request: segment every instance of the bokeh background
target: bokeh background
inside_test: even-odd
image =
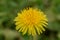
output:
[[[0,0],[0,40],[53,40],[60,40],[60,0]],[[35,7],[40,9],[47,15],[48,21],[48,26],[46,27],[49,27],[45,29],[47,30],[40,35],[35,37],[34,38],[34,39],[33,38],[32,36],[28,36],[27,34],[23,36],[23,35],[15,30],[15,26],[16,27],[13,20],[14,20],[14,18],[18,15],[16,14],[22,10],[22,9],[27,8],[29,7]]]

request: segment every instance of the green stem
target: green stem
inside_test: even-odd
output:
[[[36,35],[37,36],[33,36],[33,40],[38,40],[38,36]]]
[[[29,40],[38,40],[38,36],[37,35],[35,36],[29,36]]]

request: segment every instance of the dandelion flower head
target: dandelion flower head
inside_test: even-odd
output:
[[[47,27],[45,26],[49,24],[47,23],[48,21],[45,14],[40,10],[36,8],[26,8],[28,9],[23,9],[22,11],[18,13],[17,17],[14,19],[16,27],[16,31],[17,29],[20,33],[21,31],[23,35],[27,33],[28,33],[28,34],[33,36],[38,34],[39,36],[44,30],[45,32],[45,28],[43,27]]]

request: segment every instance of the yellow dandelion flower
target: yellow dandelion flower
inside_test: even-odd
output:
[[[47,24],[48,25],[47,21],[48,21],[45,14],[40,10],[39,10],[36,8],[28,8],[23,10],[19,13],[18,14],[18,15],[15,19],[14,21],[17,23],[15,23],[16,27],[16,31],[17,29],[20,33],[21,31],[23,35],[27,33],[28,33],[28,34],[33,36],[38,34],[39,36],[41,32],[42,34],[42,31],[45,31],[44,26],[45,28]]]

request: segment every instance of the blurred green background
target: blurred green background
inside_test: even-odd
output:
[[[25,8],[30,7],[35,7],[40,9],[47,15],[48,19],[48,29],[47,27],[45,32],[42,32],[44,33],[38,36],[34,37],[35,39],[34,40],[60,40],[60,0],[0,0],[0,40],[33,40],[33,39],[32,36],[28,36],[27,34],[23,36],[23,35],[15,30],[15,26],[14,21],[13,21],[15,17],[16,17],[18,12]]]

